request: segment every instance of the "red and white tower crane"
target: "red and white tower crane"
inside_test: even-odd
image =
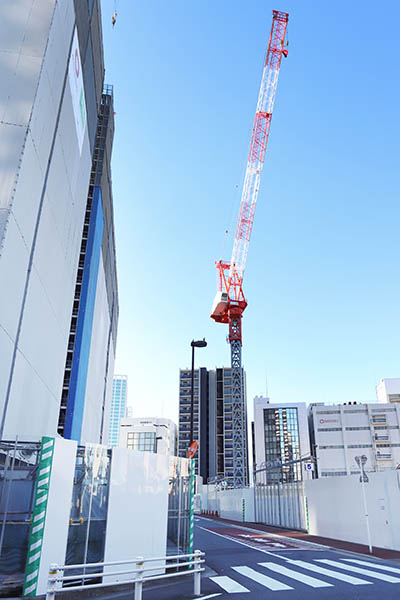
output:
[[[230,263],[222,261],[216,263],[219,275],[219,287],[212,308],[211,317],[217,322],[229,324],[229,340],[231,348],[232,390],[232,410],[233,472],[232,477],[226,477],[234,487],[242,487],[247,484],[246,413],[244,401],[243,378],[241,355],[242,339],[242,315],[247,305],[242,286],[260,182],[267,146],[282,56],[288,56],[284,45],[289,14],[273,10],[273,20],[261,83],[242,194],[239,215]]]

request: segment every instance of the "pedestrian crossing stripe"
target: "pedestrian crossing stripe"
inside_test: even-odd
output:
[[[309,586],[315,588],[328,587],[332,587],[332,584],[307,575],[301,573],[290,569],[282,565],[272,562],[264,562],[262,563],[258,563],[259,565],[288,577],[304,583]]]
[[[351,565],[345,564],[338,561],[334,561],[329,559],[318,559],[318,561],[331,566],[338,567],[341,569],[347,570],[374,578],[391,583],[400,583],[400,579],[392,576],[376,572],[369,569],[365,569]]]
[[[374,583],[352,575],[328,568],[315,563],[321,563],[328,566],[358,574],[390,583],[400,583],[400,578],[374,570],[387,571],[400,574],[400,568],[393,567],[376,563],[354,559],[331,560],[327,559],[316,559],[312,562],[308,562],[299,560],[285,559],[285,565],[273,562],[261,562],[256,564],[263,568],[313,588],[334,587],[333,583],[305,574],[297,570],[289,568],[289,564],[304,570],[310,570],[315,574],[325,575],[330,579],[336,579],[352,585],[370,585]],[[267,588],[272,591],[294,590],[294,588],[281,581],[268,576],[263,573],[248,566],[243,565],[230,567],[242,576]],[[209,578],[227,593],[243,593],[252,591],[228,575],[211,577]],[[355,565],[361,565],[368,568],[362,568]]]
[[[210,577],[210,579],[219,585],[224,590],[229,593],[233,593],[250,592],[250,590],[245,587],[231,578],[227,576],[217,576],[213,577]]]
[[[236,567],[231,567],[236,571],[242,575],[246,576],[273,591],[288,590],[292,590],[293,588],[284,583],[274,579],[259,572],[249,567],[245,566],[240,566]]]
[[[352,585],[366,585],[371,584],[371,582],[343,573],[325,568],[314,564],[299,560],[288,560],[289,563],[302,568],[310,570],[316,573],[322,574],[334,579],[339,579],[337,580],[343,581]]]
[[[351,559],[343,559],[348,562],[355,563],[360,565],[387,571],[395,573],[400,575],[400,569],[385,565],[382,565],[379,563],[368,562],[363,560]]]

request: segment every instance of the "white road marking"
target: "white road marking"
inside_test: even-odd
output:
[[[278,557],[278,556],[264,549],[256,547],[253,546],[244,542],[234,539],[210,530],[204,527],[198,526],[196,526],[203,530],[207,532],[221,537],[226,540],[231,541],[235,543],[240,544],[246,547],[259,552],[273,556]]]
[[[366,569],[364,569],[350,565],[327,559],[317,559],[317,562],[319,562],[330,565],[335,567],[364,575],[384,581],[391,583],[400,583],[400,579],[389,575],[387,575]]]
[[[209,579],[213,581],[227,592],[230,593],[236,593],[247,592],[251,591],[234,580],[227,576],[217,576],[215,577],[209,577]]]
[[[223,594],[221,593],[214,593],[216,594],[206,595],[208,596],[203,596],[203,597],[199,599],[202,600],[206,600],[212,598],[217,597]]]
[[[314,588],[332,587],[332,584],[323,581],[313,577],[291,570],[284,566],[271,562],[257,563],[264,567],[281,574],[285,576],[296,580],[301,582]]]
[[[239,566],[237,567],[232,567],[235,571],[251,579],[273,591],[284,590],[292,590],[293,588],[287,585],[269,577],[258,572],[253,569],[246,566]]]
[[[313,572],[322,574],[330,577],[336,579],[349,583],[353,585],[360,585],[371,584],[371,582],[367,581],[345,574],[330,570],[311,563],[299,560],[290,560],[290,558],[287,562],[304,569],[313,571]]]
[[[368,562],[363,560],[351,559],[345,559],[343,560],[361,565],[391,572],[398,574],[400,574],[400,569],[384,565],[379,564],[381,563]]]

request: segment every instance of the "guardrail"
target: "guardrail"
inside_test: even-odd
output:
[[[46,600],[55,600],[56,594],[76,590],[87,590],[93,588],[121,585],[134,583],[134,600],[142,600],[143,584],[144,582],[186,575],[194,575],[194,595],[201,596],[201,574],[205,569],[199,565],[204,563],[205,552],[197,550],[191,554],[146,558],[140,557],[130,560],[96,563],[89,563],[77,565],[65,565],[61,566],[54,563],[50,565]],[[85,584],[62,587],[64,582],[72,582],[79,580],[102,578],[119,575],[130,575],[134,575],[131,579],[115,582],[105,582],[93,584]],[[135,565],[132,569],[120,571],[106,571],[85,573],[85,569],[113,567],[118,565]],[[187,570],[170,573],[165,573],[158,575],[146,575],[146,572],[161,569],[168,570],[187,566]],[[84,569],[83,574],[75,575],[65,575],[64,572],[73,569]],[[153,566],[146,564],[164,561],[164,564]],[[177,561],[171,564],[171,560]]]

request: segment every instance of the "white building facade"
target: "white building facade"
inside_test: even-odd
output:
[[[335,405],[313,404],[309,408],[311,435],[315,449],[315,454],[317,462],[318,477],[342,476],[360,473],[355,456],[365,455],[367,459],[365,471],[380,471],[394,469],[400,464],[400,404],[382,403],[360,404],[347,404]]]
[[[254,401],[254,437],[255,459],[257,467],[267,464],[286,463],[310,456],[310,444],[306,403],[270,403],[269,398],[255,396]],[[301,478],[301,463],[298,468],[287,471],[289,479],[295,477],[296,480]]]
[[[120,427],[119,446],[125,448],[136,450],[152,452],[172,456],[177,456],[177,426],[172,420],[161,418],[125,418],[121,420]]]
[[[379,403],[396,403],[400,402],[400,378],[389,378],[385,379],[381,379],[376,389],[377,399]]]

